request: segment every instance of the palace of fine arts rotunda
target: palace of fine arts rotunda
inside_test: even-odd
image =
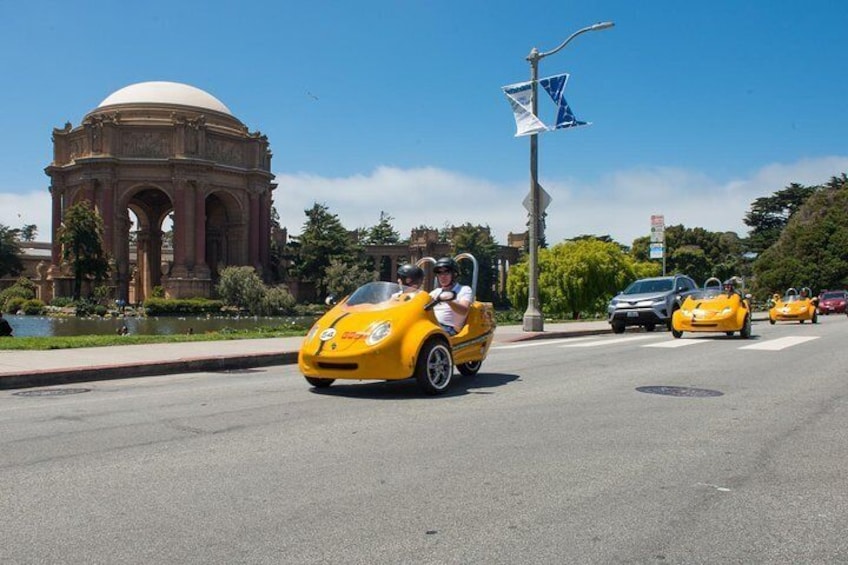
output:
[[[275,187],[268,139],[259,132],[251,132],[219,99],[193,86],[172,82],[145,82],[127,86],[109,95],[75,127],[70,123],[53,130],[53,161],[46,167],[52,199],[52,245],[50,265],[41,267],[38,277],[42,298],[70,295],[74,276],[63,263],[58,234],[66,209],[87,200],[104,220],[104,249],[113,261],[110,284],[117,299],[139,303],[161,286],[168,298],[210,297],[219,273],[225,266],[251,266],[264,275],[269,267],[272,196]],[[171,241],[163,247],[163,222],[171,220]]]

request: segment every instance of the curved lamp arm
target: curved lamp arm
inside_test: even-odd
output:
[[[608,29],[614,26],[614,22],[609,21],[605,22],[600,22],[583,28],[573,33],[555,49],[542,53],[540,53],[534,46],[527,58],[529,60],[535,60],[537,61],[543,58],[556,53],[563,49],[566,45],[576,37],[586,32]]]

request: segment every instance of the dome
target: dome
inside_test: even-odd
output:
[[[97,108],[115,105],[148,103],[187,106],[211,110],[232,116],[231,111],[219,100],[210,94],[200,89],[186,84],[162,81],[153,81],[133,84],[123,88],[111,94],[100,103]]]

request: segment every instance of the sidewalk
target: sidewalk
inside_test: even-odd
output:
[[[237,370],[258,367],[296,363],[298,350],[303,338],[299,337],[138,345],[132,345],[41,351],[0,351],[0,390],[54,385],[79,382],[150,376],[190,372]],[[547,339],[606,333],[612,331],[605,320],[545,324],[544,332],[524,332],[521,325],[500,326],[495,330],[494,344],[536,339]]]

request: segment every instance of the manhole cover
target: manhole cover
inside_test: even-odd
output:
[[[723,395],[721,391],[688,387],[668,386],[645,386],[636,388],[637,391],[645,393],[681,397],[714,397]]]
[[[41,397],[60,396],[83,393],[90,392],[91,389],[83,388],[58,388],[54,389],[37,389],[18,392],[13,394],[18,396],[31,397]]]

